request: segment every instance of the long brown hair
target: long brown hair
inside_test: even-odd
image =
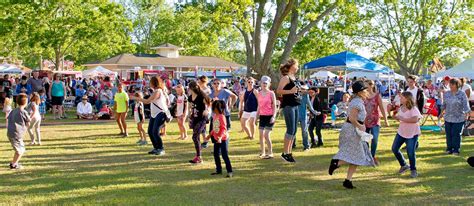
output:
[[[410,110],[415,107],[415,103],[413,99],[413,96],[411,92],[405,91],[407,92],[403,92],[401,95],[406,99],[406,103],[403,105],[409,110]]]
[[[165,86],[164,85],[163,81],[160,82],[156,76],[152,76],[154,77],[151,77],[150,82],[150,86],[154,89],[164,89]]]
[[[198,95],[204,96],[203,97],[205,102],[208,106],[211,102],[211,101],[210,97],[203,92],[197,83],[198,82],[193,81],[191,82],[190,82],[188,86],[191,91]]]
[[[282,76],[288,75],[290,68],[294,65],[298,64],[297,60],[293,59],[289,59],[286,63],[281,65],[280,67],[280,71]]]

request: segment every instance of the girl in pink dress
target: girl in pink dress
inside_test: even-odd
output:
[[[409,169],[411,170],[411,177],[414,178],[418,176],[416,168],[416,155],[415,153],[419,135],[421,134],[420,126],[418,122],[422,117],[422,116],[415,103],[413,100],[413,95],[409,92],[403,92],[401,96],[400,101],[402,105],[398,113],[393,118],[400,122],[398,130],[392,146],[392,151],[399,162],[401,167],[398,173],[402,174]],[[400,150],[400,149],[404,142],[407,146],[406,148],[409,159],[410,165],[407,165],[404,157]]]

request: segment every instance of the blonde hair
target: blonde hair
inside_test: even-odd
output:
[[[415,107],[415,103],[413,99],[413,96],[411,92],[407,92],[407,91],[400,94],[406,99],[406,103],[404,105],[406,108],[410,110]]]
[[[4,100],[4,106],[11,106],[12,102],[13,101],[9,98],[7,96]]]
[[[365,80],[365,83],[368,85],[370,86],[368,87],[372,87],[372,91],[375,93],[376,93],[376,89],[375,82],[372,80]]]
[[[30,102],[34,102],[39,105],[41,102],[41,100],[39,94],[36,92],[34,92],[31,97],[30,100]]]

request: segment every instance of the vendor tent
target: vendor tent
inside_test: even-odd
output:
[[[344,76],[348,79],[351,79],[355,77],[358,78],[363,77],[372,80],[387,80],[390,78],[396,80],[405,80],[405,77],[402,75],[395,73],[392,74],[394,75],[390,75],[386,73],[365,72],[363,71],[356,71],[347,74]]]
[[[328,56],[321,58],[315,60],[305,64],[304,67],[305,70],[314,70],[337,71],[344,71],[345,75],[346,75],[348,71],[365,71],[372,72],[389,73],[390,69],[387,67],[377,63],[371,60],[358,55],[348,51],[344,51],[339,53]],[[344,90],[347,89],[346,85],[347,81],[344,81]]]
[[[474,79],[474,54],[473,54],[470,59],[468,59],[461,63],[457,65],[450,69],[443,71],[441,71],[435,74],[436,77],[442,77],[446,76],[455,77],[467,77],[471,79]]]
[[[4,65],[0,65],[0,74],[22,74],[23,72],[20,68],[14,65],[2,64]]]
[[[97,67],[87,70],[86,70],[82,72],[83,76],[87,77],[102,76],[108,76],[115,75],[116,73],[101,66],[97,66]]]
[[[216,71],[216,77],[219,78],[232,78],[232,73],[228,72],[224,72]],[[214,72],[210,71],[199,71],[198,73],[197,71],[197,76],[206,76],[212,78],[214,77]],[[193,77],[193,79],[196,75],[195,72],[183,72],[182,75],[184,77]]]
[[[305,64],[304,67],[305,70],[316,70],[337,71],[359,71],[382,72],[388,72],[391,70],[387,67],[373,61],[348,51],[343,52],[321,58],[315,60]]]
[[[310,74],[310,78],[325,79],[329,78],[333,78],[337,76],[337,75],[329,71],[319,71],[317,72],[316,72],[311,75]]]

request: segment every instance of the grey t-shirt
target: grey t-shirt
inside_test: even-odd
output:
[[[28,112],[25,110],[20,110],[18,107],[10,112],[9,117],[8,115],[7,135],[9,138],[20,139],[22,138],[24,134],[27,130],[27,123],[30,122],[30,118]]]
[[[30,78],[27,82],[27,84],[30,84],[32,88],[32,92],[39,92],[39,90],[43,89],[43,83],[41,79]]]

